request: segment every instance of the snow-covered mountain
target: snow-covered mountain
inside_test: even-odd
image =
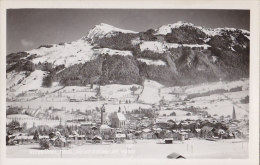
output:
[[[120,32],[123,33],[138,33],[130,30],[126,30],[115,27],[104,23],[100,23],[102,24],[96,25],[93,29],[92,28],[89,32],[87,36],[87,38],[91,40],[92,41],[96,39],[99,39],[105,37],[110,37],[115,35]]]
[[[156,29],[151,29],[144,32],[137,32],[121,29],[107,24],[101,23],[90,30],[88,34],[80,39],[70,43],[66,43],[47,45],[43,45],[36,49],[24,52],[12,53],[7,56],[7,76],[8,90],[30,90],[30,85],[34,89],[41,87],[51,87],[53,83],[68,86],[73,85],[80,86],[94,83],[99,84],[142,84],[145,79],[149,79],[168,86],[179,85],[185,85],[222,80],[234,80],[249,76],[249,53],[250,33],[246,30],[231,28],[207,28],[184,22],[179,22],[172,24],[164,25]],[[39,85],[32,85],[34,81]]]
[[[50,63],[54,65],[55,66],[63,65],[66,67],[68,67],[75,64],[84,63],[91,60],[95,58],[93,55],[93,46],[92,46],[87,42],[82,39],[75,41],[74,42],[61,44],[62,45],[56,44],[50,45],[45,47],[43,46],[37,49],[35,49],[25,52],[29,54],[29,56],[34,56],[32,60],[33,64],[44,63]],[[26,59],[26,57],[25,57],[21,59]]]
[[[180,21],[178,22],[173,24],[163,25],[154,31],[156,31],[155,35],[165,35],[169,33],[173,33],[171,32],[175,30],[173,29],[177,29],[183,27],[192,27],[198,29],[202,31],[209,36],[214,36],[219,35],[219,36],[226,32],[227,31],[241,31],[245,36],[249,37],[250,34],[249,31],[241,29],[231,28],[218,28],[212,29],[214,28],[208,28],[200,26],[197,26],[191,23],[183,22],[184,21]]]

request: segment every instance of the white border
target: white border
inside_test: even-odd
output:
[[[1,1],[1,18],[0,16],[1,24],[1,43],[0,48],[1,52],[0,61],[0,88],[1,86],[0,103],[1,112],[0,119],[1,127],[0,146],[1,151],[0,164],[21,164],[19,165],[27,164],[62,164],[66,165],[77,164],[157,164],[198,164],[202,165],[215,164],[237,164],[259,164],[259,87],[259,19],[259,1],[254,0],[248,1],[196,1],[192,0],[174,1],[159,1],[143,0],[142,2],[136,1],[105,0],[93,1],[67,1],[57,0],[56,2],[46,1],[18,1]],[[77,159],[73,158],[57,159],[53,158],[49,159],[45,158],[41,159],[27,158],[29,159],[7,158],[5,156],[5,107],[5,99],[6,93],[5,82],[6,75],[5,71],[6,63],[5,65],[6,51],[6,9],[10,8],[115,8],[128,9],[132,8],[141,9],[148,9],[153,8],[168,9],[172,8],[181,9],[245,9],[250,10],[250,88],[249,92],[250,98],[250,103],[249,107],[250,111],[249,115],[250,119],[249,124],[250,129],[249,148],[249,159],[204,159],[196,160],[198,159],[186,160],[174,160],[148,159],[85,159],[81,158]]]

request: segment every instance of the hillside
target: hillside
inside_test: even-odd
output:
[[[14,53],[7,55],[7,85],[8,90],[31,90],[20,86],[24,85],[28,87],[28,83],[32,84],[31,80],[34,75],[39,72],[39,77],[34,79],[39,84],[32,88],[36,89],[40,87],[46,88],[57,84],[65,86],[84,86],[90,84],[122,84],[127,85],[136,84],[143,85],[145,79],[152,80],[167,86],[182,85],[189,85],[207,82],[212,82],[222,80],[236,80],[249,77],[249,32],[245,30],[232,28],[219,28],[213,29],[197,26],[191,23],[182,22],[178,22],[174,24],[164,25],[156,29],[150,29],[144,32],[135,32],[114,27],[103,23],[94,27],[87,35],[76,41],[69,43],[63,43],[48,45],[43,45],[30,51]]]

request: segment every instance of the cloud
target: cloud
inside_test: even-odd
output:
[[[34,46],[34,42],[27,40],[23,39],[22,38],[21,43],[24,47],[30,47]]]

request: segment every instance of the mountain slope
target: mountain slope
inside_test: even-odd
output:
[[[235,80],[249,76],[249,50],[250,40],[248,31],[234,28],[218,28],[214,29],[197,26],[191,23],[179,22],[174,24],[164,25],[156,29],[150,29],[144,32],[135,32],[114,27],[103,23],[94,27],[86,36],[74,42],[40,46],[39,48],[24,52],[12,53],[7,56],[7,76],[8,82],[15,82],[7,88],[13,89],[21,83],[26,83],[29,76],[37,71],[42,71],[46,74],[42,79],[42,87],[50,87],[53,81],[65,86],[74,85],[80,86],[94,83],[99,84],[111,84],[115,83],[124,84],[142,84],[145,79],[153,80],[167,86],[180,85],[185,85],[222,80]],[[10,75],[27,75],[17,79],[17,76]]]

